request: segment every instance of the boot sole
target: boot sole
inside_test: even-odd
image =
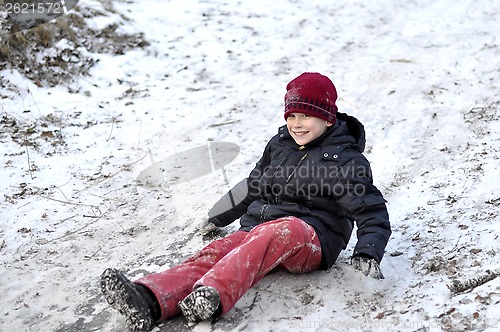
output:
[[[183,300],[179,302],[178,306],[181,310],[183,315],[189,322],[199,322],[210,318],[217,310],[220,304],[220,297],[218,292],[214,288],[206,286],[201,286],[191,293]]]
[[[101,276],[101,286],[102,292],[107,302],[115,309],[126,318],[126,322],[127,328],[133,331],[144,332],[149,331],[153,324],[152,319],[147,311],[147,306],[146,302],[138,304],[145,309],[141,310],[133,305],[133,297],[138,297],[130,281],[120,272],[114,269],[106,269]]]

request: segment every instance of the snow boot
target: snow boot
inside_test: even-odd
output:
[[[212,317],[219,307],[220,303],[220,296],[218,292],[215,288],[207,286],[201,286],[197,288],[178,304],[178,306],[181,310],[185,318],[190,322],[199,322]]]
[[[132,331],[140,332],[144,332],[148,331],[152,328],[160,314],[158,311],[159,305],[149,290],[143,286],[134,284],[119,271],[108,267],[101,276],[101,286],[102,292],[105,298],[110,305],[121,313],[126,319],[127,328]]]

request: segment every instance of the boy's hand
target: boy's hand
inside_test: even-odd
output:
[[[220,227],[214,223],[218,221],[215,219],[210,218],[204,222],[201,226],[200,230],[199,231],[202,236],[204,240],[213,240],[220,237],[227,235],[227,231],[224,230]]]
[[[207,236],[211,233],[215,232],[220,228],[213,223],[209,220],[207,220],[202,226],[200,230],[200,234],[203,236]]]
[[[370,257],[366,256],[359,255],[352,258],[351,263],[355,269],[361,271],[365,276],[369,276],[376,279],[385,279],[382,273],[379,265],[376,260]]]

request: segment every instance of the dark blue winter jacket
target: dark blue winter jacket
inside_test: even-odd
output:
[[[226,226],[240,217],[241,230],[248,231],[259,224],[285,216],[296,216],[314,227],[320,240],[323,254],[322,268],[329,269],[350,240],[355,221],[357,226],[357,242],[353,255],[368,255],[380,263],[391,232],[389,218],[384,199],[380,192],[373,184],[370,164],[362,154],[365,147],[365,132],[362,124],[355,118],[342,113],[337,113],[337,122],[320,137],[304,146],[298,146],[289,133],[286,126],[279,127],[279,133],[269,141],[262,156],[248,177],[239,183],[217,202],[209,212],[210,221],[220,227]]]

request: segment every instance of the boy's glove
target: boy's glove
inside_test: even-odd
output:
[[[210,219],[207,219],[202,225],[200,229],[200,233],[202,236],[206,236],[210,234],[211,233],[215,232],[220,228],[214,224]]]
[[[203,223],[199,231],[202,236],[205,240],[213,240],[218,237],[220,236],[224,236],[227,232],[223,231],[220,227],[216,226],[215,221],[216,223],[216,218],[214,217],[215,218],[210,218]]]
[[[368,256],[359,255],[351,258],[351,263],[355,269],[361,271],[365,276],[369,276],[376,279],[385,279],[382,273],[379,265],[376,260]]]

